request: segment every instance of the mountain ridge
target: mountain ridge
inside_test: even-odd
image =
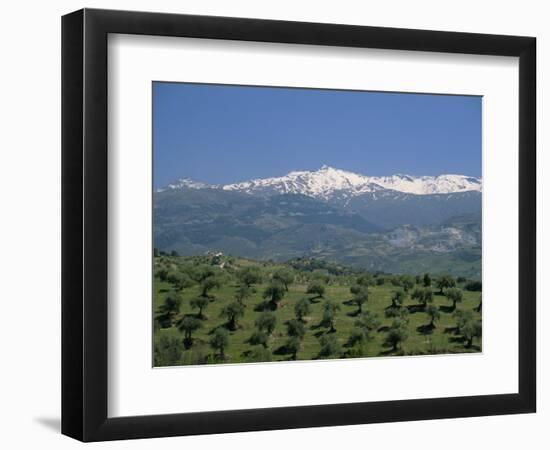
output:
[[[420,195],[444,194],[473,191],[482,192],[482,178],[456,174],[443,174],[436,176],[415,176],[403,174],[398,174],[387,176],[368,176],[323,165],[318,171],[293,171],[283,176],[278,177],[258,178],[236,183],[212,185],[187,178],[181,178],[156,191],[160,192],[170,189],[218,189],[226,191],[237,191],[255,195],[298,194],[325,200],[330,200],[336,197],[343,198],[353,198],[364,194],[387,190],[405,194]]]

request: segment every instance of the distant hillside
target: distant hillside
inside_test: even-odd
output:
[[[174,250],[187,255],[199,255],[209,251],[221,251],[227,254],[281,262],[300,257],[313,257],[364,268],[398,273],[424,271],[436,273],[446,272],[472,277],[481,277],[481,180],[460,175],[433,177],[411,177],[403,175],[388,177],[368,177],[325,167],[316,172],[294,172],[284,177],[246,182],[233,185],[215,186],[187,179],[182,179],[154,193],[154,245],[161,250]]]

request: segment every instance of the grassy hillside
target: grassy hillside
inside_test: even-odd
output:
[[[195,257],[155,256],[154,308],[155,326],[155,366],[215,363],[236,363],[260,361],[306,360],[310,359],[474,352],[481,351],[480,327],[481,315],[478,309],[482,292],[465,290],[468,280],[460,279],[455,288],[445,292],[452,297],[459,290],[463,298],[453,309],[451,300],[440,293],[434,278],[429,288],[425,288],[423,276],[373,275],[343,266],[309,260],[298,260],[284,264],[261,262],[218,255]],[[246,284],[243,280],[247,269],[254,274],[247,296],[238,301],[239,288]],[[402,306],[387,311],[396,292],[406,287]],[[277,302],[270,301],[271,297],[264,295],[269,286],[275,286],[283,297]],[[424,305],[415,295],[414,291],[431,292],[433,300]],[[276,320],[273,330],[263,328],[257,324],[260,317]],[[295,306],[301,300],[308,310],[301,320],[297,320]],[[352,300],[368,294],[360,314],[358,304]],[[435,317],[434,326],[430,325],[429,309]],[[333,321],[327,319],[327,309],[333,312]],[[202,318],[199,314],[198,303],[203,305]],[[280,278],[286,278],[287,291]],[[193,329],[186,337],[185,327]],[[235,320],[231,320],[231,311],[236,312]],[[223,350],[215,344],[216,340],[222,344]],[[397,335],[398,343],[390,340]]]

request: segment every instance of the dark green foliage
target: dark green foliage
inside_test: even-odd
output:
[[[210,277],[214,277],[216,274],[215,268],[210,265],[204,264],[200,264],[202,265],[194,266],[190,271],[190,275],[196,282],[200,284],[206,279]]]
[[[391,307],[394,308],[400,308],[403,304],[406,298],[406,293],[404,289],[400,288],[392,292],[391,301]]]
[[[426,311],[427,314],[430,319],[430,325],[431,327],[435,327],[435,321],[439,320],[440,316],[440,313],[439,308],[432,304],[431,304],[427,306]]]
[[[432,303],[433,301],[433,293],[430,287],[424,288],[416,287],[412,293],[411,294],[411,299],[416,300],[425,307],[428,303]]]
[[[176,250],[172,250],[170,253],[170,256],[174,257],[178,257],[179,255],[179,254]]]
[[[432,280],[430,276],[428,273],[425,273],[423,277],[423,283],[424,287],[431,287],[432,281]]]
[[[227,348],[229,341],[229,335],[228,331],[224,328],[219,327],[215,330],[211,338],[209,343],[211,347],[215,350],[219,352],[220,359],[225,359],[225,351]]]
[[[368,339],[362,329],[353,329],[350,334],[347,345],[350,347],[353,347],[359,344],[359,345],[363,345]]]
[[[236,330],[238,325],[237,320],[242,317],[243,317],[244,313],[244,306],[240,303],[238,301],[234,301],[224,306],[221,312],[221,316],[227,318],[228,322],[227,326],[231,330]]]
[[[248,285],[243,283],[237,286],[235,296],[236,299],[240,304],[244,305],[244,301],[251,296],[254,292],[253,288],[252,288]]]
[[[409,275],[401,275],[399,278],[399,282],[400,286],[402,286],[404,291],[407,292],[414,287],[415,283],[415,279],[413,276]]]
[[[171,366],[179,364],[183,351],[183,349],[179,339],[174,336],[161,335],[161,337],[155,345],[154,354],[154,365],[158,367],[165,366]]]
[[[388,318],[398,318],[407,319],[409,314],[408,310],[407,308],[399,307],[390,307],[385,309],[385,317]]]
[[[363,306],[368,301],[369,297],[369,293],[367,285],[355,285],[350,288],[350,290],[354,295],[351,302],[357,306],[359,315],[362,312]]]
[[[463,298],[463,292],[461,289],[452,287],[450,288],[449,288],[444,291],[444,295],[452,302],[452,310],[456,309],[456,304],[462,302]]]
[[[311,309],[310,300],[306,298],[302,298],[296,302],[294,309],[295,314],[297,319],[301,321],[304,321],[304,317],[308,315],[309,314]]]
[[[186,256],[160,256],[154,259],[154,292],[155,310],[154,333],[154,365],[206,364],[223,362],[276,361],[295,359],[371,357],[385,355],[477,352],[481,350],[480,329],[480,293],[463,290],[463,301],[456,303],[456,315],[444,313],[452,311],[451,301],[444,296],[434,296],[430,287],[424,287],[424,278],[407,293],[402,289],[402,276],[385,273],[371,273],[343,268],[338,276],[314,264],[312,270],[290,269],[295,278],[287,293],[281,282],[270,275],[288,267],[284,264],[267,261],[255,261],[234,257],[231,264],[227,255],[218,255],[219,265],[212,264],[212,254],[192,257]],[[210,349],[210,344],[218,328],[230,331],[227,344],[223,349]],[[244,268],[254,268],[250,273],[265,274],[263,283],[249,286],[241,279]],[[324,301],[318,302],[310,300],[314,293],[306,294],[308,287],[319,282],[324,288]],[[334,336],[336,345],[343,347],[335,353],[322,348],[320,339],[322,335]],[[207,293],[211,297],[202,297],[202,283],[211,278],[219,280],[220,287]],[[271,295],[262,299],[264,292],[275,283],[284,297],[273,305]],[[392,339],[396,331],[391,328],[394,321],[402,323],[407,335],[406,341]],[[175,288],[176,275],[184,275],[189,286],[181,290]],[[356,302],[354,298],[368,291],[368,301]],[[398,287],[393,289],[390,283],[378,284],[381,279],[391,282],[394,278]],[[388,306],[393,295],[395,306]],[[166,279],[169,273],[173,275],[170,282]],[[181,299],[178,306],[173,297]],[[324,306],[333,302],[337,307]],[[465,286],[471,278],[459,286]],[[433,289],[438,292],[434,280]]]
[[[468,291],[477,292],[481,292],[482,290],[482,282],[480,281],[470,281],[465,284],[464,289]]]
[[[292,270],[288,269],[282,269],[278,270],[273,274],[272,279],[281,283],[284,287],[285,291],[288,291],[289,285],[293,283],[294,281],[294,274]]]
[[[482,334],[482,329],[481,322],[469,309],[464,311],[458,311],[454,314],[457,320],[457,325],[458,333],[462,335],[464,339],[466,348],[470,348],[472,346],[474,338],[481,338]]]
[[[320,337],[320,341],[321,349],[318,357],[325,358],[339,358],[341,351],[341,347],[336,337],[332,334],[324,334]]]
[[[328,284],[330,281],[330,276],[328,272],[324,270],[314,270],[311,274],[311,275],[310,279],[314,282],[324,284]]]
[[[255,322],[255,326],[261,331],[265,331],[268,335],[272,334],[277,322],[276,315],[271,312],[266,311],[261,313],[258,317]]]
[[[255,330],[249,339],[249,343],[252,345],[261,345],[266,348],[267,348],[268,340],[269,340],[269,336],[265,331]]]
[[[312,298],[323,298],[323,297],[325,293],[325,287],[322,283],[318,282],[312,282],[308,287],[306,293],[315,296]]]
[[[386,344],[391,346],[394,352],[398,350],[401,346],[404,341],[408,338],[408,331],[406,325],[406,321],[400,319],[396,319],[392,324],[389,329],[388,334],[386,340]]]
[[[480,295],[479,299],[479,303],[477,307],[475,309],[476,312],[481,313],[482,309],[482,295]]]
[[[238,272],[238,277],[240,281],[248,287],[251,287],[251,285],[261,283],[262,279],[261,271],[258,267],[254,266],[250,266],[242,269]]]
[[[161,328],[166,328],[172,326],[175,318],[179,313],[182,300],[181,296],[176,292],[170,292],[166,297],[163,304],[158,309],[156,318]]]
[[[200,282],[201,288],[201,296],[203,297],[207,297],[210,295],[208,295],[211,290],[215,288],[219,288],[221,285],[221,281],[218,277],[214,276],[210,276],[205,278]]]
[[[281,282],[277,281],[272,281],[268,287],[264,290],[263,297],[265,299],[269,299],[270,304],[276,309],[279,303],[283,298],[285,294],[286,290],[284,286]]]
[[[270,350],[264,347],[254,347],[250,352],[247,357],[247,361],[252,362],[268,362],[272,361],[272,354]]]
[[[184,341],[188,347],[193,343],[192,337],[192,333],[196,331],[202,327],[202,322],[198,319],[194,317],[190,316],[186,316],[178,322],[177,326],[180,331],[184,334]]]
[[[198,313],[198,317],[202,319],[204,318],[204,316],[203,312],[207,307],[210,302],[210,299],[206,297],[200,296],[194,298],[190,300],[190,305],[191,307],[199,310]]]
[[[297,355],[300,350],[302,344],[300,338],[296,336],[290,336],[285,345],[286,349],[286,351],[290,353],[291,355],[291,359],[295,360],[297,359]]]
[[[340,305],[328,299],[323,305],[322,325],[329,328],[330,332],[336,332],[335,325],[336,314],[340,309]]]
[[[171,271],[166,274],[165,279],[169,282],[173,284],[175,289],[180,290],[184,288],[192,285],[192,281],[189,276],[185,273],[178,272],[174,271]]]
[[[287,322],[286,327],[287,325],[287,332],[288,336],[293,337],[295,337],[299,339],[303,339],[303,336],[304,338],[306,332],[304,324],[300,321],[295,319],[292,319]]]
[[[444,274],[446,275],[442,275],[436,279],[436,287],[441,291],[438,293],[443,294],[444,289],[452,288],[456,286],[456,282],[454,278],[450,275],[448,274]]]
[[[375,283],[373,276],[369,273],[365,273],[357,278],[357,283],[358,285],[366,287],[374,285]]]
[[[155,269],[155,276],[159,278],[161,282],[162,281],[167,281],[168,271],[165,267],[160,267]]]
[[[358,316],[354,323],[355,327],[360,330],[366,338],[370,338],[373,333],[380,327],[381,323],[377,316],[367,311]]]

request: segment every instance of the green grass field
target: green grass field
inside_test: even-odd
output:
[[[417,285],[410,290],[401,308],[406,313],[405,328],[406,339],[395,349],[386,342],[393,318],[385,316],[386,309],[391,303],[392,293],[400,287],[391,282],[396,276],[386,275],[375,276],[368,288],[369,297],[362,310],[378,317],[379,324],[362,343],[350,346],[349,339],[356,329],[358,306],[349,302],[353,298],[350,288],[361,274],[355,271],[327,275],[326,271],[309,271],[292,269],[288,265],[260,262],[222,256],[217,258],[201,257],[160,256],[155,258],[154,301],[154,318],[155,366],[219,363],[236,363],[266,361],[287,361],[295,357],[286,346],[289,339],[286,322],[295,318],[295,303],[302,298],[309,298],[310,311],[304,318],[305,332],[295,359],[308,360],[324,357],[332,359],[348,357],[362,357],[477,352],[481,351],[481,336],[477,333],[470,346],[457,328],[457,311],[469,311],[478,324],[481,320],[481,313],[476,309],[480,303],[481,292],[462,290],[463,298],[452,311],[452,302],[439,292],[432,281],[433,304],[440,312],[434,328],[429,326],[430,319],[424,307],[410,295]],[[292,271],[294,279],[273,313],[276,317],[276,325],[265,346],[250,344],[249,339],[256,329],[255,322],[267,305],[262,295],[269,284],[274,273],[282,268]],[[193,270],[210,264],[219,282],[219,287],[212,288],[208,293],[209,300],[200,320],[201,328],[192,333],[192,340],[184,342],[184,335],[177,325],[186,317],[197,317],[198,309],[191,306],[191,300],[202,295],[200,282],[193,278]],[[232,330],[222,312],[224,307],[235,301],[235,294],[243,267],[259,267],[263,282],[251,285],[254,293],[244,300],[244,314],[237,319],[236,329]],[[328,299],[340,305],[334,321],[335,332],[322,323],[324,303]],[[228,329],[228,341],[222,356],[209,344],[217,328]],[[158,320],[167,297],[175,294],[180,297],[181,303],[164,323]],[[306,292],[313,278],[321,276],[325,291],[322,299]],[[320,355],[322,335],[332,335],[338,344],[329,355]],[[184,275],[185,283],[173,283],[174,274]],[[456,286],[462,288],[465,280]]]

